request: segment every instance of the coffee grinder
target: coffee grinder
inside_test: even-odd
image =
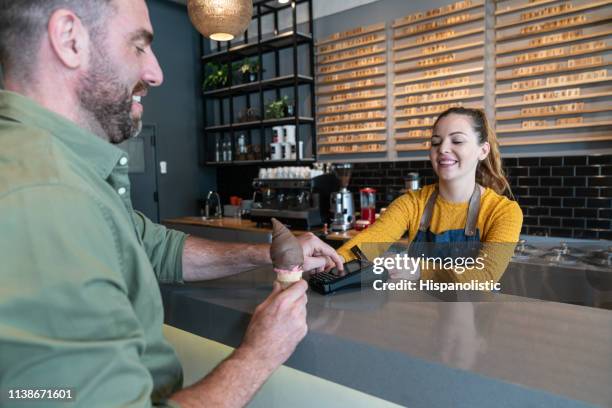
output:
[[[349,163],[345,163],[343,164],[337,164],[333,166],[333,171],[337,178],[340,184],[340,191],[332,193],[330,197],[330,210],[332,214],[331,231],[346,231],[352,228],[354,224],[354,210],[353,195],[347,188],[349,183],[352,171],[353,165]]]

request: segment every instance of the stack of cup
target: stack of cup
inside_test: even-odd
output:
[[[284,149],[284,158],[287,160],[296,160],[296,125],[284,125],[284,139],[285,144]]]
[[[276,126],[272,128],[272,142],[270,146],[271,155],[270,156],[271,160],[283,160],[283,144],[284,134],[283,136],[284,131],[283,126]]]

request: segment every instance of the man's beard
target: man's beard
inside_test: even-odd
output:
[[[94,120],[98,123],[90,124],[89,129],[101,129],[109,141],[115,145],[139,134],[142,128],[142,120],[131,118],[132,96],[134,90],[128,88],[119,81],[119,76],[111,63],[100,54],[98,50],[93,50],[90,68],[80,80],[78,95],[82,108],[93,116],[88,121]],[[138,85],[142,87],[143,83]]]

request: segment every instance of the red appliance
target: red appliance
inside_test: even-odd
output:
[[[362,220],[366,221],[370,224],[373,224],[375,220],[376,208],[376,190],[372,188],[364,188],[360,190],[361,217]]]

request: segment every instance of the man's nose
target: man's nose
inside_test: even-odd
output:
[[[149,86],[155,87],[160,86],[163,82],[163,72],[155,55],[152,51],[146,55],[150,56],[145,62],[143,71],[142,80],[146,82]]]

